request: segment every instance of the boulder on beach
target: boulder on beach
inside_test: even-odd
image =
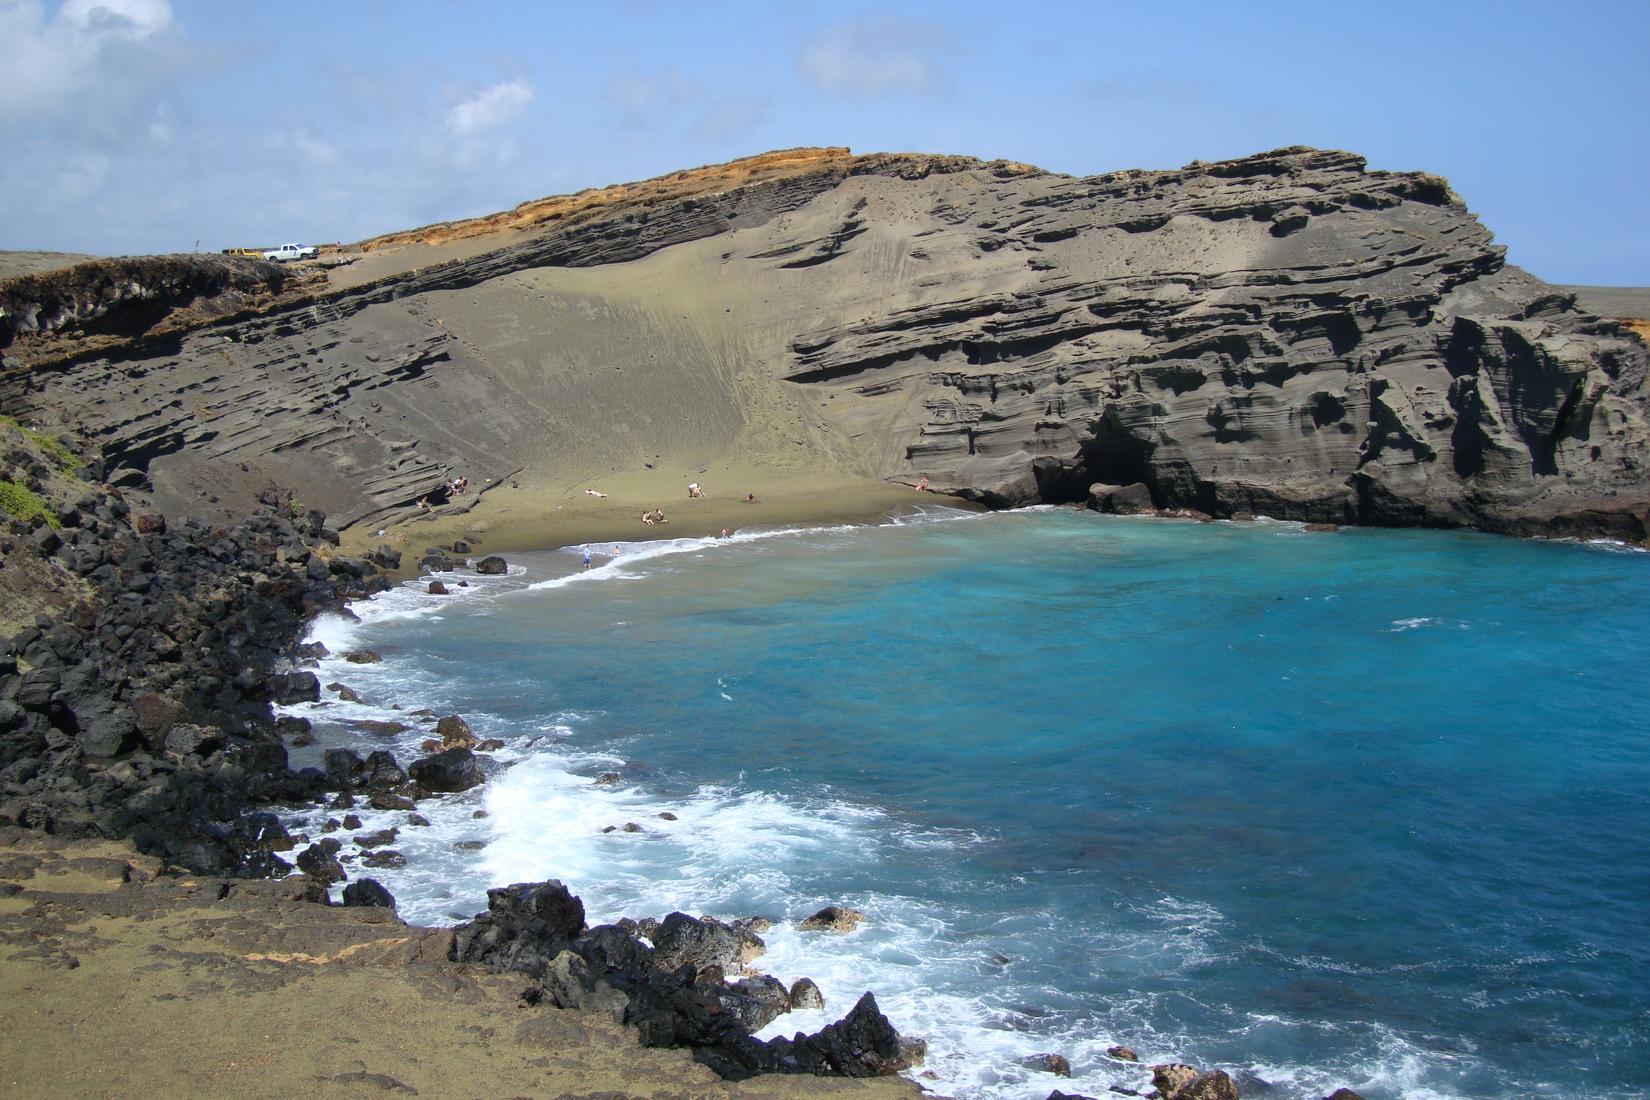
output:
[[[365,849],[383,848],[393,843],[398,835],[399,830],[392,826],[369,834],[359,834],[353,838],[358,848]]]
[[[320,697],[320,684],[314,673],[306,670],[281,673],[270,677],[268,683],[277,704],[286,705],[303,702],[318,702]]]
[[[521,883],[488,890],[488,911],[456,931],[455,962],[483,963],[542,977],[549,965],[585,928],[585,911],[581,900],[556,879],[538,883]]]
[[[131,705],[140,734],[150,746],[158,749],[164,747],[166,737],[174,725],[184,718],[185,710],[182,704],[167,696],[151,692],[139,692],[132,697]]]
[[[408,768],[412,778],[421,787],[432,792],[451,793],[464,791],[482,783],[485,777],[473,752],[469,748],[455,747],[415,760]]]
[[[1056,1053],[1040,1053],[1019,1058],[1019,1063],[1022,1067],[1036,1071],[1049,1073],[1063,1077],[1070,1077],[1072,1071],[1068,1058]]]
[[[390,791],[382,791],[372,795],[369,800],[369,804],[372,808],[385,811],[410,811],[414,809],[415,803],[412,798]]]
[[[395,721],[371,719],[351,719],[345,723],[349,727],[382,736],[392,736],[406,731],[411,728],[407,724]]]
[[[381,884],[373,878],[363,878],[345,886],[342,895],[342,904],[347,907],[379,907],[394,910],[397,906],[393,895]]]
[[[1194,1067],[1179,1062],[1152,1066],[1153,1084],[1162,1100],[1239,1100],[1239,1094],[1235,1085],[1224,1071],[1217,1070],[1201,1072]]]
[[[324,686],[326,690],[338,696],[339,701],[360,704],[364,702],[363,698],[353,689],[337,680]]]
[[[479,741],[465,720],[457,714],[449,714],[439,719],[435,730],[445,748],[459,747],[474,748]]]
[[[348,877],[335,855],[341,846],[335,838],[328,837],[308,847],[295,858],[299,871],[324,884],[343,881]]]
[[[497,555],[490,555],[477,562],[475,568],[477,573],[483,575],[505,575],[508,571],[507,561],[502,557]]]
[[[447,595],[449,592],[445,584],[439,580],[433,580],[429,582],[427,589],[428,594],[441,595]]]
[[[779,1016],[791,1011],[789,996],[785,986],[776,979],[767,975],[758,975],[712,988],[712,992],[724,1009],[748,1032],[758,1032]]]
[[[698,918],[674,911],[665,917],[650,937],[654,944],[656,964],[667,970],[688,964],[698,973],[714,967],[725,973],[737,971],[766,952],[766,943],[752,931],[708,917]]]
[[[1172,1098],[1183,1088],[1191,1084],[1197,1077],[1199,1072],[1195,1067],[1182,1063],[1155,1064],[1152,1068],[1152,1085],[1164,1098]]]
[[[401,767],[393,754],[385,750],[376,750],[368,755],[363,763],[360,785],[369,791],[392,791],[400,788],[408,782],[408,773]]]
[[[831,905],[823,908],[800,923],[800,929],[808,931],[827,930],[841,934],[850,932],[865,920],[865,914],[861,911],[843,906]]]
[[[799,979],[789,988],[788,997],[790,1007],[793,1011],[824,1010],[825,1000],[822,992],[816,983],[811,979],[804,977]]]
[[[1088,505],[1092,510],[1109,514],[1130,515],[1151,513],[1156,509],[1149,489],[1145,484],[1137,482],[1122,486],[1097,483],[1089,487]]]

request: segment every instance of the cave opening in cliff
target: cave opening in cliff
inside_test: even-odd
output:
[[[1086,499],[1091,484],[1125,485],[1144,483],[1156,493],[1152,461],[1153,444],[1136,436],[1123,422],[1114,407],[1108,407],[1100,419],[1093,423],[1091,437],[1081,445],[1077,457],[1057,476],[1038,473],[1039,489],[1045,502],[1056,503]]]

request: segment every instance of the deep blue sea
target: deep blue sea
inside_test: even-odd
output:
[[[1233,1073],[1247,1097],[1315,1098],[1346,1085],[1371,1098],[1645,1096],[1650,1069],[1650,555],[1614,546],[1538,543],[1466,533],[1356,530],[1321,535],[1286,523],[1202,524],[1035,509],[987,515],[934,512],[879,524],[594,547],[596,569],[579,572],[579,548],[513,557],[510,577],[477,578],[445,600],[409,585],[315,628],[332,648],[376,648],[381,665],[323,662],[322,680],[349,683],[371,704],[303,707],[326,744],[390,747],[406,762],[426,729],[383,740],[329,724],[433,707],[508,743],[485,787],[421,807],[431,827],[406,827],[404,814],[364,813],[368,829],[399,823],[406,869],[377,873],[412,921],[454,923],[484,909],[487,886],[557,876],[583,897],[592,921],[681,911],[774,919],[761,967],[786,981],[812,976],[827,994],[827,1011],[781,1017],[767,1034],[817,1029],[869,988],[902,1031],[930,1041],[928,1088],[960,1097],[1045,1097],[1052,1088],[1101,1095],[1113,1083],[1145,1089],[1148,1072],[1107,1058],[1108,1045]],[[868,922],[847,936],[799,932],[794,924],[829,902],[863,909]],[[1020,1058],[1051,1051],[1071,1059],[1070,1082],[1021,1067]]]

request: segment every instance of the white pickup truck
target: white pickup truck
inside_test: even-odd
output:
[[[281,262],[293,261],[317,257],[318,249],[314,246],[301,246],[296,243],[289,243],[275,249],[265,250],[262,254],[266,260]]]

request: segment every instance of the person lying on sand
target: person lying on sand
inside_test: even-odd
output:
[[[759,503],[754,493],[747,493],[743,500],[746,503]]]
[[[654,525],[655,522],[652,511],[642,513],[641,520],[645,525]]]
[[[595,489],[588,488],[583,492],[587,495],[598,498],[606,498],[609,494]]]
[[[688,485],[688,496],[690,499],[701,498],[705,495],[699,484],[695,482]]]

